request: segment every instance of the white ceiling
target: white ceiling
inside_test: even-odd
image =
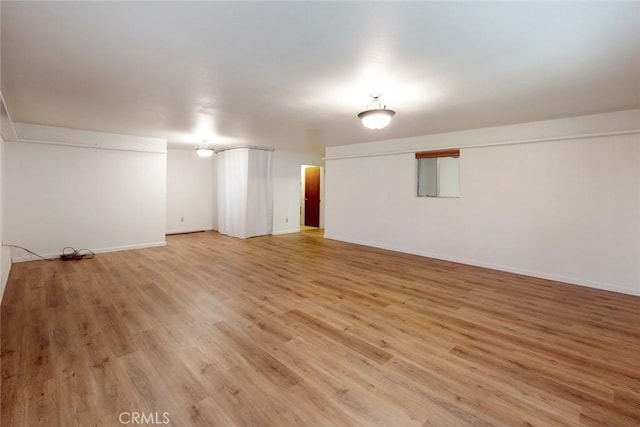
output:
[[[1,1],[2,87],[13,121],[163,138],[192,146],[204,138],[214,144],[246,144],[298,149],[320,149],[324,146],[345,144],[636,108],[640,108],[640,2],[508,2],[484,3],[386,2],[21,2]],[[388,129],[374,131],[363,128],[355,116],[377,91],[397,114]]]

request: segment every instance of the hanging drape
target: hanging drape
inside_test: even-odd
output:
[[[218,187],[218,228],[220,233],[240,238],[271,234],[273,223],[273,166],[274,158],[272,150],[248,148],[236,148],[223,151],[217,154]]]

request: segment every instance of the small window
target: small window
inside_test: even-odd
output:
[[[419,152],[415,154],[417,165],[417,196],[422,197],[432,197],[455,198],[460,197],[459,188],[459,149],[453,150],[446,150]]]

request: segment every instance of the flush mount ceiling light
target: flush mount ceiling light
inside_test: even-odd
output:
[[[362,122],[364,126],[370,129],[380,129],[385,127],[390,123],[391,119],[395,114],[395,111],[386,108],[386,106],[380,100],[380,95],[371,95],[373,99],[367,106],[366,110],[359,113],[357,116]]]
[[[196,152],[198,156],[203,157],[211,157],[214,153],[214,149],[210,147],[206,143],[206,141],[202,141],[204,142],[200,145],[196,147]]]

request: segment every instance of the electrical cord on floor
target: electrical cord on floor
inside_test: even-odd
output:
[[[66,261],[71,260],[75,260],[90,259],[95,257],[95,253],[88,249],[81,249],[77,250],[72,247],[67,247],[63,248],[62,253],[59,257],[51,258],[47,258],[22,246],[8,244],[4,246],[20,249],[41,259],[47,261],[54,261],[60,259]]]
[[[95,257],[95,253],[88,249],[81,249],[77,250],[72,247],[65,247],[62,252],[64,253],[59,257],[63,260],[75,260],[90,259]]]

